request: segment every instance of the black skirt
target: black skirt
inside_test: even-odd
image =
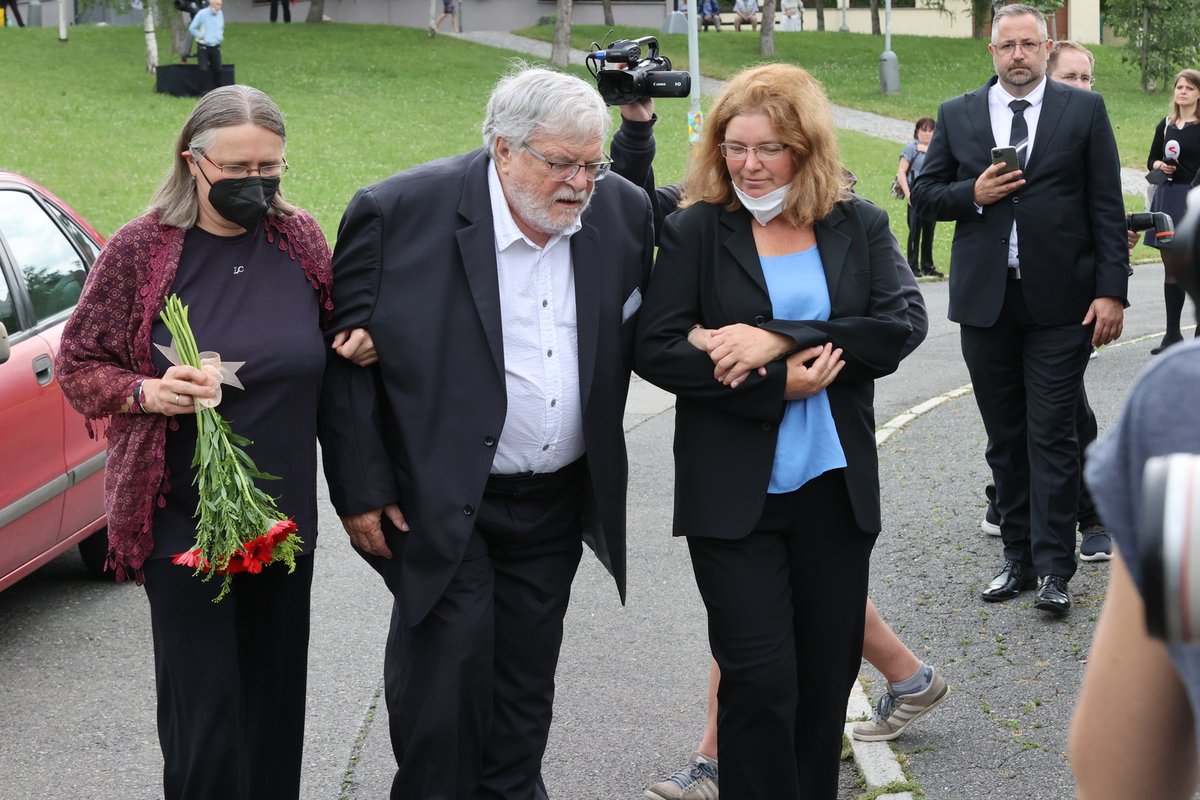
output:
[[[1162,211],[1169,215],[1177,226],[1182,220],[1186,211],[1187,203],[1187,196],[1190,188],[1187,184],[1171,181],[1157,187],[1151,200],[1150,211]],[[1155,241],[1154,230],[1152,229],[1145,234],[1144,243],[1148,246],[1164,249],[1170,249],[1170,245],[1160,245]]]

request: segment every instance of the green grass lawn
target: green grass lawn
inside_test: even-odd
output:
[[[237,80],[262,88],[281,105],[289,128],[288,158],[293,167],[283,183],[288,197],[313,212],[332,242],[343,209],[356,189],[412,165],[478,147],[484,106],[494,81],[516,55],[443,37],[430,40],[422,30],[380,26],[231,24],[227,30],[226,60],[235,64]],[[141,212],[168,166],[175,136],[195,101],[155,94],[153,77],[144,71],[142,32],[134,27],[72,27],[70,42],[59,44],[54,29],[0,29],[0,65],[22,65],[8,70],[0,121],[0,168],[23,173],[53,189],[107,234]],[[902,243],[908,236],[903,204],[890,198],[887,191],[898,160],[899,144],[845,131],[840,138],[845,163],[860,177],[859,190],[889,211],[894,231]],[[686,162],[686,100],[660,101],[656,177],[663,183],[681,180]],[[738,53],[749,62],[754,39],[726,32],[717,41],[705,36],[707,72],[727,75],[736,70]],[[826,52],[852,64],[852,50],[864,44],[863,55],[879,46],[867,37],[830,34]],[[938,225],[935,255],[939,267],[946,269],[953,225]],[[975,43],[936,40],[950,52],[975,53]],[[839,103],[856,104],[835,94],[842,67],[822,76]],[[663,49],[671,55],[686,52],[682,36],[668,37]],[[912,102],[871,96],[864,89],[861,105]],[[826,46],[816,34],[791,34],[815,48]],[[871,110],[911,117],[913,113],[877,105]],[[580,30],[579,44],[604,32]],[[984,72],[965,81],[965,89],[983,81]],[[160,51],[166,61],[170,48],[160,34]]]

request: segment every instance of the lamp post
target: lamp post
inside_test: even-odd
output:
[[[839,32],[849,32],[849,28],[847,22],[847,9],[849,0],[841,0],[841,24],[839,28]]]
[[[890,28],[892,0],[886,0],[885,9],[885,49],[880,58],[880,82],[881,92],[885,95],[894,95],[900,93],[900,81],[898,69],[898,59],[891,47],[891,32]]]

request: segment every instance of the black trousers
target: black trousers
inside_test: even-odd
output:
[[[552,475],[490,478],[464,558],[441,599],[418,625],[404,626],[398,604],[394,606],[385,656],[385,690],[392,743],[398,766],[391,793],[393,800],[424,798],[444,800],[544,800],[547,796],[540,772],[552,715],[555,674],[571,586],[582,552],[581,508],[587,472],[583,460]],[[402,558],[403,535],[393,528],[386,534],[395,558]],[[391,562],[364,556],[388,580]]]
[[[924,268],[934,268],[933,251],[933,240],[936,221],[917,216],[913,207],[910,203],[907,207],[907,217],[909,232],[907,243],[907,261],[914,274],[919,274]]]
[[[861,663],[870,552],[877,537],[856,528],[842,470],[834,470],[785,495],[770,495],[754,531],[741,539],[687,538],[698,587],[707,609],[711,650],[722,672],[718,693],[718,729],[721,795],[738,800],[836,800],[846,702]]]
[[[5,8],[9,14],[11,14],[16,21],[18,27],[24,27],[25,25],[20,13],[17,0],[0,0],[0,8]]]
[[[277,22],[278,7],[282,6],[284,22],[289,24],[291,20],[290,0],[271,0],[270,13],[269,17],[271,22]]]
[[[214,46],[198,45],[198,57],[197,62],[201,74],[200,83],[201,94],[205,94],[221,85],[221,73],[222,63],[220,45]]]
[[[154,645],[159,737],[164,759],[164,795],[167,800],[294,800],[299,797],[304,731],[311,584],[314,560],[312,555],[297,558],[295,572],[289,575],[285,566],[271,566],[258,575],[236,575],[231,592],[219,603],[212,603],[220,585],[218,577],[205,584],[187,568],[171,564],[169,559],[148,560],[144,568]]]
[[[1004,303],[998,320],[989,328],[961,325],[961,347],[988,438],[987,458],[996,486],[1005,558],[1035,568],[1038,576],[1055,575],[1070,579],[1075,573],[1075,531],[1080,482],[1079,440],[1075,423],[1093,329],[1079,324],[1051,327],[1035,324],[1024,304],[1021,280],[1008,280]]]

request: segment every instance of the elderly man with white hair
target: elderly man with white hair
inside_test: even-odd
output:
[[[603,151],[610,116],[594,87],[573,76],[525,67],[501,79],[488,102],[481,149],[407,170],[357,192],[344,215],[335,249],[334,331],[362,327],[372,336],[380,361],[369,369],[328,360],[321,413],[321,439],[332,500],[356,549],[386,581],[395,598],[385,660],[386,697],[397,768],[392,798],[546,798],[540,767],[551,720],[555,672],[572,581],[586,541],[624,590],[627,461],[622,424],[631,366],[634,325],[651,265],[654,238],[649,200],[642,189],[609,172],[610,161]]]

